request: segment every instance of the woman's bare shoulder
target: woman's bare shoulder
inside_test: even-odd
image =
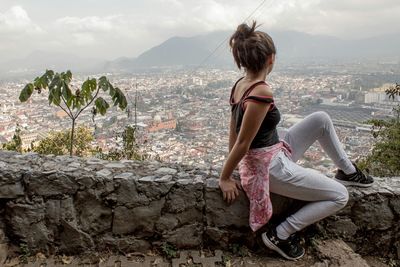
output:
[[[258,85],[250,92],[249,96],[253,95],[256,96],[262,96],[273,97],[273,91],[271,87],[267,84],[265,84],[267,83]]]

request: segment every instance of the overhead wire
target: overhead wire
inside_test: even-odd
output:
[[[275,1],[276,0],[274,0],[270,1],[267,5],[265,5],[258,11],[258,15],[254,16],[255,17],[248,16],[244,21],[246,24],[251,17],[254,20],[258,20],[256,19],[263,13],[261,12],[267,8],[271,7],[272,5]],[[215,57],[217,58],[221,55],[224,50],[220,50],[216,55]],[[227,38],[222,42],[226,42],[229,37]],[[226,45],[228,45],[227,42]]]
[[[189,75],[189,77],[191,76],[206,62],[225,44],[229,38],[229,36],[227,36],[224,40],[219,43],[205,58],[198,64],[197,65]],[[257,11],[261,10],[261,11],[265,9],[267,7],[263,5],[268,1],[266,0],[262,0],[260,4],[245,18],[243,22],[246,23]],[[127,96],[131,103],[133,103],[132,99],[128,92],[126,88],[125,87],[125,91]],[[275,0],[271,0],[267,6],[270,7]],[[220,51],[216,57],[220,56],[223,50],[220,50]],[[137,82],[136,84],[136,95],[137,93]],[[261,13],[261,12],[255,17],[257,18]],[[136,103],[137,99],[135,99]]]
[[[229,36],[227,36],[224,40],[217,45],[216,48],[209,53],[194,69],[189,75],[190,76],[192,75],[210,58],[225,44],[229,38]],[[264,0],[247,16],[244,20],[244,22],[248,22],[246,21],[251,18],[255,12],[261,8],[266,2],[268,0]]]

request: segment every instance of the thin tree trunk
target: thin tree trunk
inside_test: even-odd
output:
[[[73,147],[74,139],[75,123],[75,119],[73,119],[72,122],[71,136],[70,151],[70,156],[74,155],[73,154]]]

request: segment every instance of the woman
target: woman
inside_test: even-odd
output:
[[[335,132],[332,122],[328,115],[323,112],[317,112],[310,115],[300,122],[291,127],[280,141],[276,127],[280,119],[279,109],[274,105],[273,91],[265,81],[274,64],[276,51],[273,41],[269,35],[260,31],[256,31],[256,21],[250,27],[245,24],[239,25],[229,42],[231,47],[234,59],[239,69],[244,68],[245,76],[238,80],[232,89],[230,100],[232,114],[231,119],[229,143],[229,154],[223,168],[220,178],[219,185],[223,193],[223,198],[230,203],[238,196],[240,187],[239,183],[231,177],[234,169],[238,166],[241,179],[241,184],[250,201],[250,226],[254,232],[259,229],[268,222],[272,214],[272,208],[269,196],[269,192],[309,202],[295,213],[286,218],[280,225],[262,234],[262,239],[266,246],[276,251],[284,257],[291,260],[295,260],[304,256],[304,249],[300,246],[294,234],[309,225],[336,212],[344,207],[348,200],[348,192],[344,185],[369,186],[373,183],[372,177],[365,175],[349,160],[342,147]],[[334,180],[314,170],[299,166],[295,163],[316,140],[320,142],[321,146],[339,169]]]

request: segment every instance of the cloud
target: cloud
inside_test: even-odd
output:
[[[262,0],[253,0],[245,2],[241,0],[158,0],[132,1],[116,0],[115,3],[105,0],[84,0],[68,2],[62,1],[56,5],[51,0],[33,1],[24,0],[24,7],[13,4],[23,0],[1,0],[0,8],[0,57],[11,55],[19,56],[22,52],[27,53],[34,50],[71,51],[82,56],[113,58],[121,56],[134,56],[174,36],[192,36],[208,32],[222,30],[232,31],[260,4]],[[315,34],[322,34],[355,39],[400,31],[400,4],[399,0],[337,0],[333,1],[321,0],[266,0],[264,6],[257,10],[248,21],[255,19],[262,24],[265,31],[282,30],[293,30]]]
[[[20,6],[13,6],[8,10],[3,13],[0,13],[0,33],[4,34],[7,33],[11,33],[16,34],[14,33],[39,34],[44,33],[44,31],[41,27],[36,24],[32,22],[24,8]]]
[[[117,15],[112,15],[114,16],[109,16],[102,18],[95,16],[81,17],[83,18],[75,17],[65,17],[61,18],[56,21],[57,26],[65,29],[72,32],[108,32],[114,30],[116,25],[118,21],[121,16]]]

